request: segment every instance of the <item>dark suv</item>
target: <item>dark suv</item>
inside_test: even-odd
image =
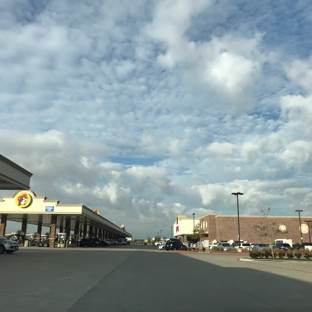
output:
[[[167,251],[172,250],[187,250],[187,247],[178,239],[171,239],[167,241],[165,245],[165,248]]]
[[[274,248],[282,249],[287,250],[289,249],[292,250],[292,246],[291,248],[290,244],[286,243],[281,243],[283,244],[274,244],[273,247]]]
[[[101,246],[101,241],[99,239],[95,238],[84,238],[86,239],[81,239],[80,243],[80,247],[96,247]]]

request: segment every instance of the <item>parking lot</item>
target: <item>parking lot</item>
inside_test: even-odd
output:
[[[1,269],[0,304],[3,311],[118,311],[217,311],[299,311],[311,308],[312,272],[312,262],[269,261],[237,261],[238,254],[218,254],[164,251],[152,246],[138,246],[130,245],[111,248],[70,248],[66,249],[22,248],[17,253],[0,255]]]

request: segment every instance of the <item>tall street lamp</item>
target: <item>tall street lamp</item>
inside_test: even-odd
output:
[[[300,212],[303,212],[303,210],[296,210],[294,211],[298,212],[299,216],[299,227],[301,240],[301,244],[303,244],[303,239],[302,234],[301,223]]]
[[[171,229],[170,236],[173,237],[173,226],[171,226]]]
[[[243,195],[243,193],[239,192],[234,192],[232,193],[231,194],[237,197],[237,209],[238,225],[238,243],[239,245],[238,245],[240,249],[240,228],[239,211],[239,195]]]
[[[312,222],[312,220],[303,220],[308,223],[308,229],[309,237],[309,241],[311,244],[311,240],[310,229],[311,229],[310,226],[310,222]]]
[[[195,238],[194,240],[195,232],[195,213],[193,213],[193,241],[192,239],[193,243],[194,245],[194,242]]]

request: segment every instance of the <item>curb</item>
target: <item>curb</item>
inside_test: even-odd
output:
[[[236,259],[239,261],[243,261],[250,262],[255,261],[253,259],[239,258]]]

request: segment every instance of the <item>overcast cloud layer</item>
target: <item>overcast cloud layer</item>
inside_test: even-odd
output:
[[[201,216],[209,212],[220,214],[236,214],[236,198],[230,192],[241,191],[240,206],[242,214],[259,214],[260,209],[270,207],[274,215],[296,215],[294,209],[303,209],[303,215],[312,215],[312,35],[312,9],[310,1],[283,0],[279,1],[186,0],[156,1],[4,1],[0,2],[0,108],[0,153],[33,173],[31,188],[37,195],[59,200],[63,203],[84,204],[92,209],[98,209],[102,215],[118,225],[125,224],[127,230],[137,238],[153,236],[161,230],[168,237],[176,214]],[[14,192],[1,192],[3,196]]]

